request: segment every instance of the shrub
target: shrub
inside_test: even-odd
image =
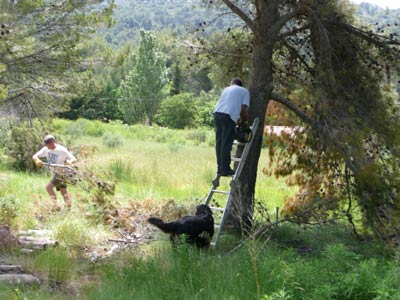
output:
[[[11,195],[7,195],[9,196],[0,197],[0,224],[7,223],[5,224],[11,225],[13,221],[17,216],[20,209],[20,205],[18,199],[14,197],[16,196]]]
[[[4,122],[0,122],[0,149],[4,149],[10,140],[11,138],[11,132],[9,128],[2,123]]]
[[[11,131],[10,139],[6,147],[6,154],[8,154],[13,161],[15,166],[20,169],[27,170],[34,170],[35,168],[34,164],[32,160],[32,155],[38,151],[42,145],[42,139],[45,134],[41,123],[36,121],[32,123],[27,122],[23,122],[17,125],[12,125],[10,129]]]
[[[109,148],[115,148],[119,147],[123,144],[123,140],[121,136],[118,134],[114,134],[109,132],[105,132],[107,133],[104,133],[102,138],[103,142],[103,146],[104,145]]]
[[[168,147],[170,151],[175,153],[180,151],[183,146],[182,144],[176,143],[170,143],[169,145],[168,143]]]
[[[64,128],[63,133],[68,136],[74,139],[78,138],[84,135],[90,122],[87,120],[83,119],[79,119],[75,122],[71,122]]]
[[[133,162],[129,161],[129,158],[115,158],[117,159],[113,160],[110,166],[110,170],[113,176],[116,180],[128,182],[132,180],[134,172],[134,170],[132,166]]]
[[[55,232],[55,238],[62,244],[69,247],[83,248],[87,245],[90,240],[90,236],[87,229],[88,225],[85,219],[75,219],[77,220],[64,219],[61,223],[56,225]]]
[[[87,125],[85,132],[86,135],[95,137],[99,137],[103,135],[105,131],[103,125],[103,123],[97,120],[95,121],[90,121]]]
[[[186,127],[193,127],[195,119],[196,109],[194,100],[192,94],[187,93],[183,93],[169,97],[168,97],[162,101],[158,112],[156,116],[156,120],[160,125],[165,126],[169,128],[182,129]]]
[[[219,96],[217,95],[215,91],[211,91],[207,93],[206,94],[203,90],[199,95],[195,102],[196,102],[196,108],[195,123],[196,127],[213,127],[214,125],[214,121],[212,112],[217,101]]]

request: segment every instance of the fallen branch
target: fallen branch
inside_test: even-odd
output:
[[[107,240],[111,242],[126,243],[138,243],[139,241],[140,240],[134,241],[123,240],[117,239],[109,239]]]

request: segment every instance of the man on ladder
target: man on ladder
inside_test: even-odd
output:
[[[238,78],[233,78],[230,85],[224,89],[213,111],[216,136],[216,147],[217,169],[217,175],[224,176],[233,176],[236,172],[230,167],[232,146],[235,138],[236,123],[244,124],[248,124],[247,110],[249,106],[250,96],[248,89],[244,88],[242,80]]]

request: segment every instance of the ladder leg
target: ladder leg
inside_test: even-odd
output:
[[[212,181],[212,186],[208,195],[207,196],[205,203],[207,205],[209,205],[210,202],[215,189],[220,185],[220,177],[221,177],[218,173],[215,178]]]
[[[212,243],[214,247],[217,247],[223,228],[225,222],[231,205],[232,191],[237,183],[236,179],[239,178],[240,174],[242,170],[253,141],[253,136],[250,141],[246,144],[244,148],[240,158],[235,165],[235,173],[230,183],[230,187],[228,195],[221,219],[220,225],[218,229],[216,234],[215,241]],[[213,186],[210,191],[208,195],[206,200],[206,204],[208,205],[214,192],[218,192],[214,190],[219,186],[220,182],[220,175],[216,174],[218,175],[212,181]],[[259,120],[260,119],[256,118],[253,123],[252,129],[254,133],[258,130]]]

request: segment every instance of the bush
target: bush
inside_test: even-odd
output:
[[[184,93],[168,97],[162,101],[158,112],[155,118],[157,123],[158,123],[162,126],[165,126],[169,128],[180,129],[187,127],[193,127],[194,125],[196,111],[195,102],[192,94],[187,93]]]
[[[103,135],[105,131],[103,125],[103,123],[97,120],[96,121],[92,121],[88,123],[86,129],[85,134],[89,136],[98,137],[102,136]]]
[[[18,199],[14,197],[16,196],[11,195],[7,195],[9,196],[0,197],[0,224],[4,224],[12,225],[13,220],[17,217],[18,214],[20,209],[20,205]]]
[[[103,146],[104,145],[109,148],[115,148],[119,147],[123,144],[123,140],[121,136],[117,134],[109,133],[111,132],[107,132],[105,133],[104,133],[102,138],[103,142]]]
[[[12,125],[11,130],[10,140],[6,146],[6,154],[10,156],[11,159],[13,159],[14,164],[18,169],[29,170],[34,170],[35,166],[32,160],[32,155],[38,151],[42,147],[42,138],[46,134],[43,130],[42,124],[36,121],[32,123],[27,122],[23,122],[17,125]]]
[[[90,123],[88,120],[83,119],[79,119],[75,122],[71,122],[64,128],[63,133],[68,136],[74,139],[78,138],[84,135]]]
[[[11,136],[11,132],[9,128],[3,124],[3,123],[0,119],[0,149],[4,149],[10,140]]]
[[[216,103],[218,99],[218,95],[213,91],[207,92],[209,93],[201,92],[200,94],[196,100],[196,108],[195,123],[196,127],[213,127],[214,125],[214,121],[212,112]]]

